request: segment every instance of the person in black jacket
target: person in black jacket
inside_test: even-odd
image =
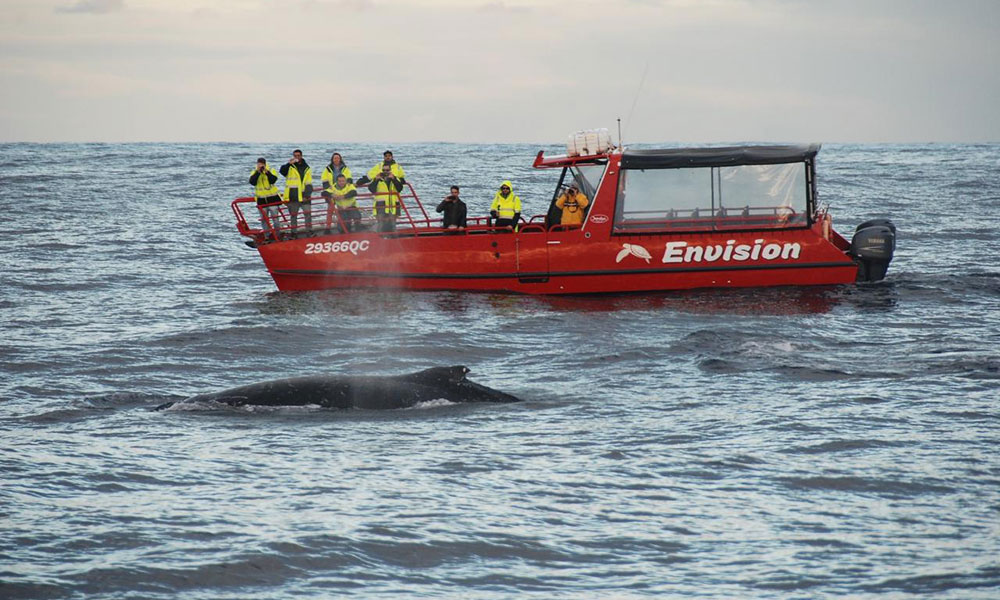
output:
[[[436,208],[436,212],[443,213],[443,226],[447,229],[455,229],[464,230],[467,225],[467,205],[459,198],[460,188],[456,184],[450,187],[450,195],[445,197]]]

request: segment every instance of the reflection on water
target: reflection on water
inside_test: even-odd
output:
[[[492,292],[431,291],[407,291],[360,289],[346,289],[311,292],[272,292],[265,294],[259,308],[262,314],[334,314],[355,317],[370,316],[374,314],[401,315],[412,311],[431,310],[445,314],[462,314],[483,310],[501,315],[509,311],[536,313],[590,313],[611,312],[622,313],[661,310],[706,314],[757,315],[800,315],[825,313],[841,303],[863,309],[892,308],[897,303],[897,292],[891,281],[865,285],[686,290],[662,292],[585,295],[533,296]]]
[[[702,314],[769,315],[822,313],[830,310],[840,299],[836,287],[817,286],[793,288],[722,289],[685,290],[668,292],[569,297],[565,296],[539,297],[535,300],[547,309],[571,312],[623,312],[661,309]]]

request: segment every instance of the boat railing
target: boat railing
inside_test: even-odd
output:
[[[315,194],[309,199],[310,224],[307,228],[303,207],[298,214],[293,228],[291,211],[286,203],[280,202],[258,206],[254,197],[237,198],[232,203],[239,233],[261,242],[318,235],[372,231],[377,231],[376,205],[385,201],[389,193],[358,192],[353,206],[340,207],[333,201]],[[489,216],[467,217],[467,227],[463,229],[445,229],[442,225],[442,218],[429,216],[411,185],[407,182],[405,189],[397,197],[398,212],[393,231],[383,234],[403,236],[407,235],[474,234],[508,231],[507,227],[496,227]],[[519,226],[519,230],[532,231],[544,231],[544,216],[536,216]],[[266,208],[276,209],[267,212]]]

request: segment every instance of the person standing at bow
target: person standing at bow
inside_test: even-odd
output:
[[[281,175],[285,177],[285,192],[283,200],[288,206],[291,216],[291,226],[294,231],[297,227],[299,209],[303,211],[306,230],[311,229],[311,196],[313,189],[313,184],[311,168],[305,161],[301,150],[295,149],[291,159],[279,169]]]
[[[493,226],[514,230],[520,218],[521,208],[521,201],[519,197],[513,193],[511,181],[504,181],[495,195],[490,210],[490,215],[493,221]]]
[[[381,164],[381,170],[375,177],[368,186],[369,191],[375,194],[373,212],[377,222],[377,231],[382,232],[394,231],[396,226],[396,220],[399,210],[399,196],[403,186],[403,181],[394,174],[392,166],[388,164]]]
[[[366,184],[376,179],[380,174],[385,166],[389,166],[392,172],[393,176],[405,185],[405,173],[401,166],[394,160],[392,151],[386,150],[383,154],[383,160],[372,167],[363,178],[359,180],[358,184]]]
[[[334,152],[332,156],[329,164],[325,167],[321,177],[323,192],[321,193],[324,197],[328,197],[328,189],[335,184],[339,175],[344,174],[347,183],[353,183],[352,172],[344,162],[340,153]]]
[[[258,208],[260,212],[262,228],[265,232],[270,232],[270,237],[276,237],[275,228],[279,226],[277,222],[281,200],[278,188],[276,186],[278,175],[273,168],[268,165],[264,157],[259,157],[256,162],[256,167],[251,173],[249,179],[250,185],[254,186],[254,192]]]

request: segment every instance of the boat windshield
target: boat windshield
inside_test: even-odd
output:
[[[552,198],[553,203],[563,193],[570,184],[575,183],[579,189],[583,193],[590,199],[594,198],[606,168],[606,162],[576,165],[564,167]]]
[[[604,164],[590,164],[588,165],[580,165],[574,166],[569,169],[569,174],[577,184],[579,188],[588,198],[593,199],[606,167]]]
[[[647,169],[623,169],[620,178],[615,219],[615,231],[628,231],[637,229],[708,230],[743,228],[803,226],[807,224],[807,208],[809,193],[806,163],[797,163],[712,167]]]

